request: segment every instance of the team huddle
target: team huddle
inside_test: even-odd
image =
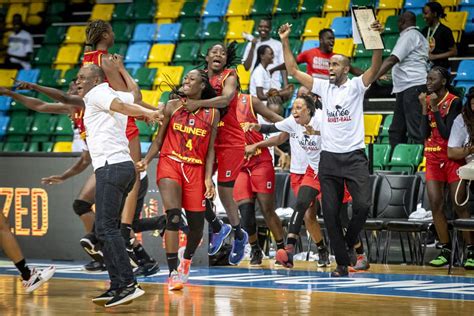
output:
[[[170,100],[157,108],[144,102],[137,84],[126,70],[121,57],[107,52],[114,42],[114,33],[109,23],[98,20],[89,23],[86,33],[90,50],[85,53],[82,67],[67,93],[29,83],[20,83],[20,87],[45,93],[59,103],[48,103],[10,91],[1,91],[36,111],[70,114],[77,130],[75,146],[83,151],[79,162],[61,175],[43,178],[45,184],[59,183],[83,171],[91,163],[95,172],[86,183],[72,206],[83,222],[87,233],[80,243],[94,260],[85,268],[91,271],[107,269],[111,281],[109,290],[92,299],[94,303],[110,307],[126,303],[144,294],[136,279],[138,275],[152,275],[160,268],[134,237],[135,233],[150,230],[164,230],[166,254],[169,270],[169,290],[181,290],[188,279],[193,256],[202,239],[204,220],[208,221],[212,233],[209,246],[209,255],[217,254],[227,236],[234,234],[228,263],[236,266],[244,257],[246,244],[251,246],[251,265],[262,264],[263,254],[258,242],[255,205],[257,201],[277,246],[276,263],[287,268],[293,268],[293,257],[300,230],[303,223],[318,247],[318,266],[323,267],[330,265],[328,248],[325,244],[316,215],[321,200],[326,225],[338,267],[330,274],[334,277],[347,277],[349,269],[364,270],[370,268],[358,236],[366,219],[370,205],[368,162],[365,153],[362,101],[366,90],[376,79],[382,60],[382,50],[374,50],[370,68],[359,77],[347,78],[350,67],[348,57],[336,54],[330,58],[329,80],[315,78],[299,70],[289,44],[290,25],[286,24],[279,28],[286,70],[303,85],[293,104],[291,116],[285,119],[273,112],[258,98],[241,92],[238,74],[232,67],[235,57],[235,46],[218,43],[208,49],[203,69],[195,69],[185,74],[182,85],[173,89]],[[275,212],[275,172],[269,147],[276,146],[289,139],[291,148],[291,186],[297,198],[286,242],[281,221]],[[158,157],[156,179],[166,216],[150,219],[139,219],[147,186],[146,168]],[[160,123],[159,130],[145,157],[141,157],[136,119]],[[353,214],[344,232],[339,217],[341,205],[352,200]],[[230,224],[223,223],[214,213],[212,201],[216,195],[216,187]],[[178,255],[180,229],[187,233],[187,243],[182,257]],[[372,26],[378,32],[382,27],[376,21]],[[262,134],[281,132],[267,139]],[[262,116],[268,124],[259,123],[258,115]],[[217,184],[213,183],[212,176],[217,171]],[[186,227],[181,217],[185,209]],[[95,202],[95,215],[91,208]]]

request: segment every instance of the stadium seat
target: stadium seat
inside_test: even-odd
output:
[[[319,38],[319,31],[330,26],[330,20],[326,19],[327,18],[311,17],[313,18],[309,18],[307,22],[302,36],[305,38],[310,37],[311,39],[315,39]]]
[[[180,31],[181,27],[181,23],[172,23],[168,24],[160,24],[158,28],[158,31],[156,41],[160,43],[174,43],[178,41],[179,39]]]
[[[127,3],[117,3],[112,14],[112,20],[115,21],[131,21],[133,18],[133,6]]]
[[[371,65],[371,58],[358,57],[353,60],[355,61],[351,63],[351,66],[354,67],[361,69],[364,71],[368,69]]]
[[[57,142],[59,139],[63,139],[71,138],[72,141],[72,138],[74,133],[73,129],[73,125],[71,119],[66,115],[58,115],[57,119],[57,123],[53,131],[53,135],[54,135]]]
[[[274,18],[272,21],[272,29],[271,36],[275,38],[279,38],[278,31],[279,27],[283,24],[288,23],[292,25],[292,29],[290,34],[290,38],[296,38],[300,39],[301,35],[303,32],[305,28],[306,22],[306,20],[302,18],[298,18],[294,19],[290,16],[288,15],[285,15]],[[255,28],[256,29],[258,28],[258,24]],[[258,34],[258,30],[256,30],[257,32]]]
[[[389,143],[389,130],[390,126],[392,123],[393,119],[393,115],[392,114],[385,116],[381,130],[379,134],[378,141],[380,143]]]
[[[0,69],[0,86],[9,88],[13,87],[15,78],[17,77],[18,70],[14,69]]]
[[[466,23],[468,15],[468,12],[463,11],[465,12],[447,12],[446,15],[445,20],[442,22],[452,30],[455,41],[458,43],[461,41],[461,35],[464,30]]]
[[[418,14],[416,17],[416,24],[417,28],[421,30],[424,29],[427,25],[425,20],[424,19],[423,14]]]
[[[391,53],[396,44],[397,40],[398,40],[399,36],[398,34],[391,34],[393,35],[389,35],[383,36],[383,38],[385,46],[383,54],[384,57],[386,57],[390,56]]]
[[[125,62],[126,64],[137,63],[142,63],[142,64],[146,62],[148,58],[148,56],[151,46],[149,43],[134,43],[129,46],[125,58]]]
[[[212,22],[207,25],[207,27],[202,31],[201,35],[201,39],[205,41],[213,40],[222,41],[223,41],[224,38],[227,32],[227,23],[225,22]]]
[[[142,95],[142,99],[144,102],[156,107],[158,106],[158,102],[160,101],[161,93],[160,89],[159,88],[155,90],[143,90],[141,91]]]
[[[28,6],[23,4],[17,3],[13,3],[9,5],[5,21],[8,27],[12,26],[13,16],[16,14],[20,14],[22,17],[22,21],[26,21],[28,13]]]
[[[69,27],[65,36],[64,44],[81,44],[85,43],[86,39],[86,33],[85,35],[86,26],[78,26],[74,25]]]
[[[305,40],[303,43],[301,50],[301,52],[305,51],[310,49],[319,47],[319,40]]]
[[[10,110],[11,98],[6,96],[0,96],[0,112],[5,112],[9,111]],[[0,114],[0,116],[2,116],[1,113]]]
[[[134,33],[132,39],[132,43],[139,42],[148,42],[150,43],[155,41],[156,36],[158,29],[158,28],[157,24],[151,23],[147,24],[138,24],[135,26]]]
[[[199,55],[205,57],[207,54],[208,49],[210,49],[215,43],[216,45],[216,41],[206,41],[201,44]]]
[[[122,56],[125,56],[127,52],[128,48],[128,45],[125,43],[116,43],[113,47],[108,50],[109,54],[118,54]]]
[[[307,18],[309,18],[315,16],[321,16],[323,9],[324,4],[324,0],[303,0],[303,1],[300,8],[300,15],[302,19]]]
[[[72,142],[56,142],[54,145],[53,152],[63,153],[72,152]]]
[[[181,31],[179,38],[179,41],[200,41],[200,37],[201,31],[200,23],[195,21],[190,21],[182,24]]]
[[[455,82],[460,81],[473,81],[473,86],[474,84],[474,60],[462,60],[459,65],[458,68],[456,77],[454,79]]]
[[[391,16],[398,14],[396,13],[398,12],[394,9],[389,9],[387,10],[378,10],[377,15],[377,20],[383,25],[385,25],[386,21],[390,15]]]
[[[154,44],[151,49],[150,52],[147,62],[148,63],[148,67],[152,68],[156,68],[157,67],[161,64],[161,65],[169,63],[172,60],[174,52],[175,45],[173,44]]]
[[[243,90],[248,90],[248,88],[250,81],[250,71],[246,71],[243,65],[241,64],[239,64],[236,69],[242,89]]]
[[[20,69],[16,77],[16,80],[19,81],[23,81],[27,82],[36,83],[38,80],[40,74],[40,70],[38,69],[29,69],[31,70]]]
[[[68,88],[69,85],[72,80],[76,79],[79,68],[73,68],[65,71],[63,76],[60,78],[58,82],[60,86],[64,88]]]
[[[339,1],[326,1],[323,8],[323,11],[326,17],[327,12],[328,13],[341,13],[344,15],[349,9],[350,0],[341,0]]]
[[[244,0],[230,0],[230,2],[227,10],[226,17],[245,17],[250,15],[250,13],[252,6],[252,1]]]
[[[334,32],[335,37],[338,38],[343,38],[352,37],[352,18],[350,17],[340,17],[333,19],[333,20],[331,24],[331,28]]]
[[[288,75],[288,83],[291,84],[298,85],[300,84],[298,80],[292,76],[290,75]],[[299,70],[306,73],[307,71],[307,64],[305,63],[303,63],[298,65]]]
[[[142,154],[146,154],[148,151],[152,143],[153,142],[141,142],[140,144],[141,148],[141,152]]]
[[[180,63],[184,62],[193,63],[197,61],[198,59],[199,49],[199,45],[198,43],[190,42],[186,42],[182,43],[179,43],[176,48],[173,60],[174,63]]]
[[[43,44],[52,44],[56,45],[60,44],[64,40],[66,33],[66,27],[64,26],[50,26],[46,31],[45,36],[43,42]]]
[[[154,86],[156,86],[160,87],[164,86],[163,82],[167,82],[175,86],[177,86],[181,84],[181,79],[183,75],[184,67],[182,66],[162,66],[164,67],[159,67],[154,81]]]
[[[375,8],[376,1],[374,0],[351,0],[352,6],[371,6]]]
[[[422,159],[423,153],[423,145],[415,144],[398,144],[393,151],[393,153],[390,161],[388,164],[389,170],[402,171],[406,171],[410,174],[413,174],[416,170]]]
[[[169,19],[174,20],[178,18],[181,12],[181,8],[183,7],[183,2],[177,1],[178,2],[173,2],[169,1],[171,2],[162,3],[162,2],[158,3],[158,7],[156,13],[155,18],[159,20],[164,19]]]
[[[226,38],[227,41],[232,41],[234,40],[238,42],[243,42],[244,40],[242,32],[249,33],[249,35],[252,31],[254,26],[254,21],[252,20],[246,20],[244,21],[233,21],[229,22],[228,27]]]
[[[382,122],[383,116],[380,114],[364,114],[365,139],[365,144],[373,143],[378,135],[379,134],[380,126]]]
[[[133,33],[134,29],[134,25],[126,22],[121,21],[119,22],[114,22],[112,25],[115,35],[115,43],[127,43],[131,40]]]
[[[208,0],[202,15],[203,18],[214,17],[218,17],[218,18],[222,17],[226,14],[230,0]]]
[[[134,1],[133,6],[134,10],[133,11],[133,20],[136,22],[145,23],[149,23],[153,22],[153,21],[156,11],[155,1],[149,2],[151,1]]]
[[[144,67],[137,69],[137,70],[133,76],[138,85],[143,89],[151,89],[153,84],[154,79],[156,75],[157,69],[155,68],[149,68]]]
[[[10,110],[10,114],[12,117],[17,115],[25,117],[26,116],[27,116],[29,110],[26,106],[21,103],[11,99],[9,109]]]
[[[43,67],[44,66],[48,66],[52,64],[58,52],[59,48],[58,46],[52,46],[46,45],[48,46],[43,45],[36,53],[34,58],[33,59],[33,64],[38,67],[39,66]]]
[[[414,13],[416,15],[424,13],[422,12],[424,7],[427,2],[427,0],[406,0],[403,7],[404,11],[410,11]]]
[[[139,137],[141,142],[149,142],[151,139],[152,134],[153,136],[153,131],[150,125],[145,122],[140,120],[136,120],[136,124],[139,130]]]
[[[199,0],[195,2],[185,2],[182,7],[180,11],[180,20],[186,19],[187,18],[191,18],[195,19],[200,17],[202,8],[202,4]]]
[[[28,144],[29,143],[23,142],[8,142],[8,141],[4,144],[3,149],[3,151],[6,152],[24,152],[27,150]]]
[[[92,12],[89,21],[100,19],[100,20],[109,21],[113,18],[112,17],[114,10],[115,9],[114,4],[95,4],[92,10]]]
[[[451,9],[457,6],[459,1],[460,0],[437,0],[436,2],[440,3],[443,7],[443,8],[447,8]]]
[[[63,19],[64,13],[66,10],[66,2],[58,1],[51,1],[48,5],[46,11],[46,16],[48,21],[53,22],[61,22]]]
[[[160,97],[159,102],[165,103],[168,102],[170,93],[170,91],[163,91]]]
[[[374,171],[375,170],[383,170],[388,163],[390,159],[391,150],[391,146],[388,144],[374,144],[373,147],[373,162],[372,162]],[[368,151],[366,148],[366,152]]]
[[[10,120],[10,117],[8,116],[0,116],[0,137],[1,137],[5,136],[7,132],[7,128]]]
[[[379,10],[396,10],[397,12],[402,9],[403,4],[403,0],[379,0],[378,7]]]
[[[11,116],[9,124],[7,131],[7,139],[13,139],[9,136],[19,136],[20,141],[27,135],[31,125],[33,118],[32,116]]]
[[[274,13],[276,15],[288,15],[294,13],[298,13],[298,11],[299,1],[287,0],[279,0]]]
[[[399,16],[395,16],[389,16],[386,21],[384,28],[384,35],[389,34],[397,34],[399,33],[398,24],[398,20]]]
[[[354,45],[353,40],[352,38],[337,38],[335,41],[334,47],[333,49],[334,53],[341,54],[342,54],[350,58],[352,57],[354,49]]]
[[[426,171],[426,158],[424,155],[420,164],[419,163],[417,170],[418,172],[422,172]]]
[[[252,7],[250,12],[251,16],[259,16],[259,17],[272,15],[274,4],[274,0],[255,0]]]
[[[54,62],[55,65],[60,65],[65,64],[74,65],[78,63],[81,55],[82,50],[82,46],[78,45],[65,45],[60,48]]]
[[[468,13],[468,16],[467,21],[465,27],[465,33],[470,34],[474,33],[474,2],[473,0],[471,6],[462,6],[460,7],[460,11],[464,11]]]
[[[57,117],[49,114],[40,113],[36,113],[33,117],[33,121],[30,129],[29,134],[31,138],[31,141],[37,141],[41,142],[48,141],[54,130],[57,121]]]

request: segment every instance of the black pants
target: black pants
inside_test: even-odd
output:
[[[389,130],[389,142],[393,150],[398,143],[408,143],[423,144],[424,140],[421,136],[420,128],[421,120],[421,106],[418,99],[419,92],[416,90],[423,88],[424,85],[419,86],[414,86],[396,94],[396,101],[393,120]],[[408,132],[408,138],[406,137]]]
[[[368,166],[368,161],[363,149],[347,153],[332,153],[324,151],[321,154],[319,169],[319,174],[322,196],[322,206],[324,219],[332,247],[335,252],[336,261],[338,265],[348,266],[350,262],[347,250],[347,248],[353,246],[357,243],[359,234],[367,218],[369,209],[371,205],[371,193]],[[344,180],[353,199],[353,213],[347,227],[347,231],[344,237],[343,228],[340,218],[340,212],[344,194]]]
[[[104,255],[104,259],[111,283],[111,289],[115,289],[122,288],[136,281],[135,280],[123,238],[120,231],[121,214],[128,194],[132,189],[135,181],[135,169],[132,161],[127,161],[121,163],[107,164],[103,167],[99,168],[95,171],[96,179],[96,214],[95,229],[97,237],[102,244],[102,250]]]

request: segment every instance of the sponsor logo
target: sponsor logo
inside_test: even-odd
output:
[[[348,122],[352,120],[350,113],[351,112],[347,109],[342,108],[339,104],[335,106],[336,110],[332,111],[326,110],[327,117],[327,121],[330,123]]]

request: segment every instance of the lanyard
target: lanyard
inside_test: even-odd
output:
[[[440,22],[438,22],[438,23],[435,28],[434,28],[432,33],[431,34],[431,29],[429,26],[428,30],[427,35],[427,40],[430,41],[431,41],[431,40],[434,36],[434,35],[438,28],[440,24]]]

